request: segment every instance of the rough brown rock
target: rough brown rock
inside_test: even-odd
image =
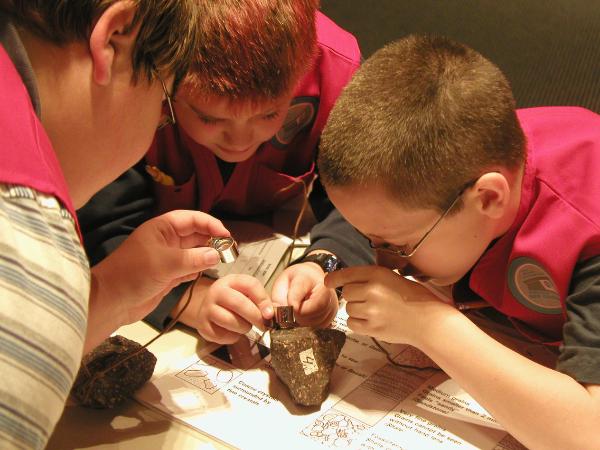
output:
[[[298,328],[271,330],[271,363],[277,375],[288,388],[292,397],[297,404],[308,406],[320,405],[326,398],[329,392],[330,376],[336,361],[345,342],[346,335],[339,330],[331,329],[313,329],[306,327],[296,327]]]
[[[79,403],[85,406],[97,408],[112,408],[128,398],[151,377],[157,360],[155,356],[145,348],[127,360],[106,372],[101,373],[117,362],[138,351],[142,346],[138,343],[118,335],[107,339],[84,357],[73,387],[71,394]]]

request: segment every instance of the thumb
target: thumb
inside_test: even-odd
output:
[[[277,278],[273,285],[271,295],[273,304],[276,306],[284,306],[288,305],[289,279],[283,274]]]
[[[254,277],[247,275],[230,275],[229,287],[241,293],[253,302],[261,313],[262,319],[270,319],[273,315],[273,307],[271,299],[269,298],[263,285]],[[255,325],[259,325],[256,322]]]
[[[207,269],[219,263],[220,259],[218,252],[212,248],[206,247],[197,247],[199,248],[181,249],[174,249],[168,253],[170,255],[166,259],[166,264],[169,264],[170,275],[174,278],[185,277]]]
[[[274,314],[274,311],[273,304],[272,300],[267,297],[263,297],[263,298],[257,301],[256,304],[260,311],[263,318],[263,319],[268,320],[272,318]]]

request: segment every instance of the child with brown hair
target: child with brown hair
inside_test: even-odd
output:
[[[390,342],[410,344],[422,350],[528,448],[600,448],[597,425],[600,421],[600,220],[600,117],[589,110],[571,107],[546,107],[517,110],[508,82],[498,67],[470,48],[442,37],[410,36],[382,48],[364,63],[335,105],[323,134],[318,162],[321,180],[338,211],[370,241],[377,254],[379,266],[349,268],[327,275],[326,286],[343,288],[351,330]],[[421,282],[447,288],[456,303],[472,299],[501,311],[526,337],[556,347],[559,353],[556,369],[545,367],[518,354],[486,334],[453,305],[445,303],[419,283],[406,279],[390,268]]]
[[[272,212],[294,196],[302,195],[315,176],[315,161],[320,135],[334,102],[359,65],[360,53],[355,39],[318,11],[318,0],[201,0],[199,6],[200,44],[190,70],[183,79],[172,105],[178,123],[168,124],[157,133],[143,164],[154,181],[152,189],[155,213],[178,209],[198,209],[218,216],[251,218],[259,214]],[[218,342],[233,342],[253,324],[259,325],[272,314],[271,298],[257,280],[247,275],[231,275],[215,281],[204,277],[195,288],[193,299],[180,320],[196,329],[207,339]],[[295,265],[296,283],[302,282],[303,288],[292,302],[297,306],[306,298],[303,309],[298,309],[298,320],[311,323],[311,308],[320,310],[323,303],[330,304],[331,315],[337,310],[337,298],[334,292],[323,287],[323,271],[314,263]],[[170,294],[148,320],[160,328],[168,315],[177,314],[184,296],[181,288]],[[279,281],[275,300],[282,304],[290,301],[287,291],[293,280]],[[115,202],[115,196],[106,199],[99,209],[108,209],[107,202]],[[328,211],[314,211],[318,219],[324,219]],[[313,205],[324,199],[313,196]],[[112,244],[105,242],[101,245],[108,249]]]
[[[170,95],[174,78],[185,73],[196,44],[194,0],[143,1],[139,0],[0,0],[0,192],[0,373],[0,448],[43,449],[61,413],[84,354],[121,326],[139,320],[155,307],[164,291],[217,263],[219,254],[205,246],[211,235],[229,233],[217,219],[196,211],[172,212],[155,218],[140,226],[112,256],[90,269],[81,240],[75,209],[82,206],[93,194],[141,158],[151,142],[161,116],[162,99]]]

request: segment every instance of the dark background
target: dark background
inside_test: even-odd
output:
[[[519,107],[551,105],[574,105],[583,106],[600,113],[600,0],[321,0],[323,12],[344,28],[355,35],[365,58],[387,43],[410,33],[435,33],[447,36],[471,46],[498,65],[510,80]]]

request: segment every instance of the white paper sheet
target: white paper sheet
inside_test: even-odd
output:
[[[239,255],[235,262],[227,264],[223,263],[218,264],[215,268],[204,271],[204,275],[217,279],[231,273],[252,275],[257,278],[265,286],[277,268],[279,263],[289,250],[292,243],[292,239],[284,235],[273,232],[269,227],[255,223],[230,221],[225,224],[236,240],[238,245]]]
[[[331,393],[320,408],[299,407],[293,403],[286,388],[278,379],[269,364],[268,345],[252,345],[259,336],[255,333],[234,348],[212,345],[204,353],[192,356],[171,371],[154,379],[138,392],[136,399],[232,446],[245,449],[315,449],[338,448],[365,449],[520,449],[524,448],[497,425],[490,416],[442,372],[430,370],[424,372],[400,368],[389,363],[370,338],[353,334],[345,326],[346,314],[342,308],[334,325],[347,333],[347,340],[332,375]],[[432,362],[421,352],[411,346],[383,344],[397,363],[431,367]],[[448,398],[441,408],[436,402]],[[466,414],[470,409],[478,420]],[[465,408],[450,408],[454,404]]]

